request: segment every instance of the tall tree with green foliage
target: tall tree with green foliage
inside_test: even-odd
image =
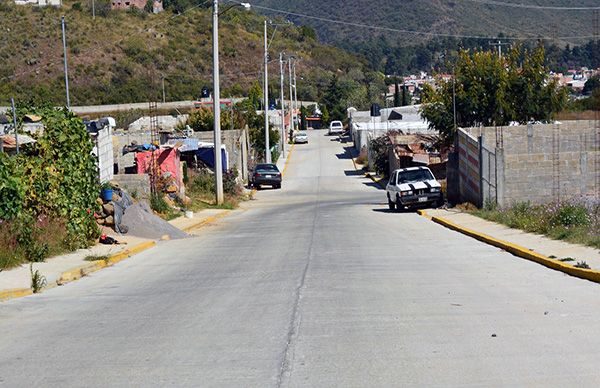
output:
[[[402,102],[402,101],[399,88],[398,80],[396,79],[394,83],[394,107],[398,107],[401,106]]]
[[[252,108],[256,110],[260,110],[262,105],[263,95],[263,91],[258,81],[256,81],[251,87],[248,92],[248,96],[247,100],[248,104],[247,106]]]
[[[563,108],[566,102],[566,91],[558,86],[556,80],[549,80],[548,71],[544,64],[544,50],[541,46],[532,51],[516,46],[505,56],[500,58],[496,53],[488,51],[470,52],[466,50],[461,51],[454,66],[455,81],[443,82],[437,90],[427,88],[423,89],[421,115],[429,121],[431,128],[439,131],[443,141],[450,143],[455,133],[453,111],[453,88],[456,96],[456,122],[459,127],[506,125],[514,121],[524,124],[532,120],[546,122],[551,121],[555,114]]]
[[[410,92],[405,84],[403,84],[402,89],[402,99],[401,106],[406,106],[411,104],[411,101],[412,97]]]

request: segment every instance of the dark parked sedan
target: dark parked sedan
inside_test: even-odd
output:
[[[282,176],[279,170],[275,164],[269,163],[255,165],[256,166],[252,175],[252,185],[257,189],[261,187],[261,185],[269,185],[275,188],[281,188]]]

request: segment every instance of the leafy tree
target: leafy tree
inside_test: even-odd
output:
[[[401,106],[406,106],[411,104],[411,96],[410,91],[409,91],[407,86],[403,84],[402,89],[402,101]]]
[[[584,86],[582,93],[585,95],[591,95],[595,90],[600,89],[600,77],[598,76],[594,76],[587,80]]]
[[[329,111],[326,105],[322,105],[321,109],[322,117],[321,115],[322,121],[322,122],[324,125],[328,125],[330,123],[331,119],[329,112]]]
[[[314,41],[317,39],[317,35],[316,31],[312,28],[308,26],[301,26],[299,30],[301,37],[303,41],[309,40],[313,40]]]
[[[214,130],[214,114],[212,109],[207,108],[204,108],[193,111],[190,115],[186,123],[195,131],[201,132],[212,131]],[[241,114],[234,109],[222,109],[220,119],[222,129],[239,129],[244,127],[245,121]]]
[[[397,79],[396,79],[394,83],[394,107],[398,107],[401,106],[402,102],[402,101],[399,89],[399,85]]]
[[[249,127],[249,136],[250,142],[254,150],[260,159],[264,160],[265,156],[266,139],[265,135],[264,122],[262,126],[255,126]],[[275,129],[270,125],[269,132],[269,142],[271,149],[278,143],[280,139],[280,135],[279,130]],[[262,118],[258,116],[260,121]],[[277,160],[274,157],[273,160]]]
[[[555,80],[548,80],[548,71],[544,64],[545,57],[543,46],[531,51],[517,45],[507,56],[500,58],[493,52],[470,52],[466,50],[461,51],[454,66],[455,81],[441,82],[439,89],[435,91],[429,88],[423,89],[421,115],[430,122],[430,127],[439,131],[443,142],[451,142],[454,134],[453,89],[455,90],[457,125],[464,127],[479,126],[506,125],[513,120],[524,124],[531,120],[540,121],[550,121],[555,114],[562,109],[566,101],[566,91],[558,87]]]
[[[256,81],[248,91],[248,96],[247,101],[249,105],[247,107],[251,107],[255,110],[260,110],[262,105],[263,91],[258,81]]]

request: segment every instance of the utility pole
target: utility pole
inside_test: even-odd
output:
[[[290,128],[292,132],[295,130],[294,126],[293,115],[293,100],[292,102],[293,97],[292,70],[292,62],[294,58],[290,57],[288,60],[289,80],[289,87],[290,91],[289,98],[289,104],[288,106],[290,118]]]
[[[285,112],[284,79],[283,55],[281,51],[279,56],[280,68],[280,93],[281,115],[281,152],[282,157],[285,157]]]
[[[162,99],[163,105],[166,101],[165,90],[165,85],[164,80],[165,82],[165,77],[163,73],[162,75]]]
[[[456,103],[455,84],[455,74],[453,74],[453,114],[454,130],[458,129],[457,128],[456,109]],[[454,70],[453,73],[455,73]]]
[[[61,19],[62,35],[63,44],[64,62],[64,73],[66,93],[66,105],[68,110],[70,110],[70,98],[69,94],[68,71],[67,56],[66,45],[65,22],[65,18],[63,15]]]
[[[217,205],[223,204],[223,191],[222,170],[221,137],[220,114],[220,85],[219,62],[219,46],[218,37],[219,39],[218,24],[219,15],[218,8],[218,0],[213,0],[213,102],[214,124],[214,152],[215,166],[214,170],[215,178],[216,200]]]
[[[264,24],[264,102],[265,134],[265,163],[271,163],[271,156],[269,140],[269,119],[268,115],[269,111],[268,82],[268,45],[267,26],[267,22],[265,19]]]
[[[296,69],[296,63],[294,62],[293,66],[293,70],[294,88],[294,97],[295,105],[294,110],[295,112],[298,108],[297,89]]]
[[[19,151],[19,143],[18,139],[17,122],[17,116],[15,107],[14,98],[11,98],[11,104],[13,119],[13,123],[15,134],[16,152],[18,155]]]
[[[92,12],[93,20],[95,20],[95,0],[92,0]]]
[[[498,51],[498,54],[499,58],[502,58],[502,46],[508,46],[511,44],[506,42],[502,42],[499,40],[496,42],[489,42],[489,45],[492,46],[497,47]]]

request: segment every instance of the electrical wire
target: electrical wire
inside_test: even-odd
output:
[[[275,13],[289,15],[297,17],[353,27],[370,29],[379,31],[417,35],[435,37],[441,37],[465,39],[496,39],[498,37],[481,35],[455,34],[401,29],[363,23],[358,23],[341,20],[311,15],[268,7],[256,5],[253,4],[252,7],[257,9]],[[526,36],[503,37],[504,40],[512,40],[516,41],[521,40],[558,39],[564,40],[575,39],[594,39],[597,35],[581,35],[577,36],[560,36],[556,37],[538,36],[536,37]],[[234,0],[225,0],[229,2],[238,2]]]
[[[582,6],[578,7],[568,6],[548,6],[534,5],[518,3],[509,3],[500,1],[490,0],[462,0],[464,1],[468,1],[486,5],[500,6],[505,7],[517,8],[526,9],[551,10],[568,11],[579,11],[596,10],[600,10],[600,6]]]

